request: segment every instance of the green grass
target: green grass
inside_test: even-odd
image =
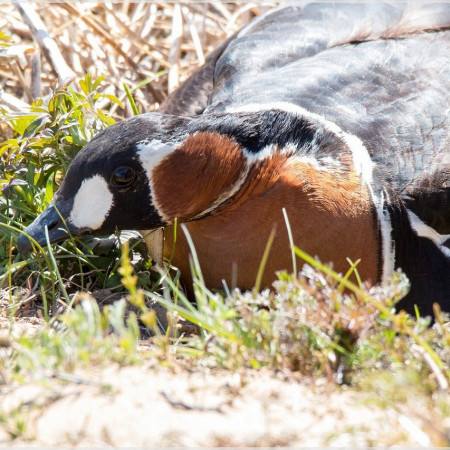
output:
[[[253,292],[213,292],[205,285],[196,253],[188,234],[192,252],[191,266],[194,277],[195,305],[187,299],[179,283],[180,273],[169,265],[155,273],[142,240],[136,233],[126,232],[104,239],[89,237],[74,239],[46,248],[36,248],[36,253],[24,257],[16,252],[15,243],[19,234],[49,203],[73,157],[96,133],[114,122],[106,110],[100,110],[96,103],[106,97],[101,93],[102,79],[94,80],[88,75],[81,81],[79,93],[69,86],[57,88],[47,98],[34,102],[30,112],[19,114],[2,113],[3,126],[9,127],[12,136],[0,144],[0,164],[2,171],[0,205],[0,285],[9,291],[7,311],[13,322],[14,313],[29,301],[37,305],[46,321],[34,336],[16,336],[12,333],[0,341],[0,377],[7,383],[49,378],[70,373],[77,367],[105,363],[134,364],[146,357],[137,350],[140,327],[147,327],[152,333],[150,354],[164,364],[212,365],[232,370],[269,368],[299,377],[325,377],[331,381],[378,393],[382,403],[392,397],[402,400],[415,391],[428,396],[434,408],[446,415],[450,409],[449,403],[442,394],[448,387],[450,376],[450,340],[449,317],[435,308],[435,324],[430,328],[430,320],[395,311],[395,305],[407,292],[408,282],[402,273],[395,273],[388,287],[370,287],[359,280],[356,262],[349,261],[349,272],[342,276],[297,248],[292,241],[292,272],[279,273],[273,290],[258,291],[267,256],[263,258]],[[124,300],[101,309],[89,294],[77,294],[106,287],[124,294],[138,315],[128,312]],[[163,330],[150,302],[157,302],[168,309],[168,326]],[[199,332],[187,336],[182,333],[185,322],[191,322]],[[21,431],[20,413],[9,425],[12,434]],[[301,260],[307,263],[297,276],[297,264]],[[66,306],[65,314],[56,314],[60,303]],[[125,87],[128,101],[132,102],[131,92]],[[288,218],[285,213],[286,225],[291,236]],[[358,285],[349,280],[353,273]],[[112,102],[118,102],[117,98],[107,97]],[[270,251],[270,239],[265,254]]]
[[[91,365],[114,362],[121,364],[133,364],[140,360],[136,350],[139,336],[139,329],[136,316],[132,313],[126,317],[125,313],[126,307],[124,299],[113,304],[100,309],[96,301],[88,294],[79,294],[76,299],[77,305],[68,313],[57,316],[36,331],[33,335],[23,334],[19,336],[11,334],[8,338],[4,338],[0,349],[2,374],[5,383],[43,380],[71,372],[76,368]],[[11,332],[15,329],[12,325]]]
[[[0,200],[0,287],[7,287],[12,292],[17,286],[31,288],[31,296],[37,292],[43,298],[45,305],[43,312],[46,317],[55,310],[55,299],[62,296],[69,303],[65,286],[67,282],[70,295],[77,290],[121,287],[118,272],[121,242],[130,242],[135,261],[139,260],[141,281],[150,285],[152,281],[148,269],[150,263],[146,255],[145,246],[136,233],[127,233],[105,240],[89,237],[68,239],[64,244],[53,246],[53,252],[37,247],[37,253],[25,257],[17,253],[14,246],[18,236],[50,202],[71,161],[76,154],[95,134],[115,122],[106,110],[99,109],[98,102],[107,99],[111,104],[120,102],[117,98],[101,93],[102,77],[94,81],[89,74],[79,81],[80,91],[76,91],[69,85],[58,87],[48,97],[34,101],[29,112],[14,114],[2,110],[0,118],[4,131],[8,128],[13,135],[0,144],[1,193]],[[56,262],[59,271],[54,271]],[[19,304],[27,299],[21,298]]]

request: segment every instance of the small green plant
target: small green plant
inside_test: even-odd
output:
[[[120,269],[119,267],[118,272],[122,277],[121,282],[128,292],[127,301],[140,310],[140,319],[146,327],[150,329],[154,333],[158,335],[162,333],[158,326],[155,312],[147,307],[145,303],[144,291],[138,288],[138,276],[134,274],[134,269],[131,263],[129,255],[129,247],[128,242],[125,242],[122,247],[121,264]]]
[[[0,146],[2,176],[1,182],[3,195],[1,212],[12,220],[19,219],[21,224],[26,224],[45,208],[51,199],[70,162],[79,150],[101,130],[115,122],[95,105],[106,97],[111,101],[120,102],[114,96],[99,93],[98,90],[103,77],[93,80],[89,74],[79,82],[82,92],[76,92],[69,84],[59,87],[44,99],[36,99],[28,112],[18,113],[3,112],[1,120],[10,126],[14,133],[14,137],[9,139]]]
[[[3,381],[8,383],[14,380],[22,382],[47,379],[59,375],[72,372],[75,368],[85,366],[100,365],[104,363],[114,361],[120,364],[132,364],[138,362],[137,346],[139,335],[139,329],[136,317],[133,313],[126,315],[126,304],[125,300],[118,301],[113,304],[100,309],[96,301],[89,294],[79,294],[76,300],[76,306],[66,313],[54,318],[47,324],[39,328],[33,336],[21,335],[17,337],[12,335],[5,341],[0,349],[0,364],[2,375],[7,378]]]
[[[28,417],[30,409],[28,405],[22,404],[13,409],[8,411],[7,413],[0,410],[0,425],[6,432],[11,439],[21,438],[25,440],[32,440],[33,437],[28,428],[29,417]]]
[[[0,47],[8,47],[10,44],[11,37],[4,32],[2,31],[0,31]]]
[[[90,272],[88,285],[102,287],[121,285],[116,274],[120,249],[114,242],[105,251],[105,245],[99,246],[96,238],[70,239],[62,245],[55,245],[51,254],[41,248],[36,255],[19,255],[15,249],[15,241],[24,228],[49,204],[73,157],[94,135],[115,122],[99,105],[100,101],[108,101],[123,106],[116,97],[100,92],[103,77],[94,80],[89,74],[79,81],[80,91],[75,90],[71,83],[58,87],[44,98],[35,100],[27,112],[17,113],[1,112],[0,120],[11,128],[13,136],[0,144],[1,193],[0,198],[0,287],[8,286],[10,291],[26,284],[30,298],[39,297],[50,298],[53,305],[63,285],[59,284],[52,267],[51,260],[54,256],[58,263],[58,268],[64,280],[70,277],[72,287],[84,289],[87,283],[85,273]],[[26,301],[26,296],[19,303]]]
[[[355,377],[377,370],[382,366],[390,370],[414,363],[415,370],[422,377],[430,379],[436,390],[448,383],[449,373],[448,332],[444,323],[447,319],[443,314],[432,329],[428,318],[413,318],[402,312],[395,313],[395,305],[408,292],[409,282],[401,272],[395,273],[389,285],[384,287],[372,287],[362,283],[358,286],[349,281],[350,274],[355,271],[356,264],[352,262],[350,271],[343,276],[293,246],[294,253],[307,261],[299,275],[280,272],[272,290],[256,291],[243,293],[238,290],[225,294],[211,292],[205,285],[195,249],[187,233],[191,247],[196,305],[192,304],[166,272],[161,272],[163,280],[177,299],[177,303],[154,292],[145,292],[146,296],[162,304],[171,312],[198,326],[200,334],[186,340],[189,347],[214,360],[216,364],[236,370],[242,367],[269,367],[317,377],[324,374],[340,383],[349,382]]]

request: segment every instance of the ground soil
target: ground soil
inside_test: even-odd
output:
[[[140,366],[120,367],[116,364],[79,370],[72,374],[26,385],[17,384],[0,386],[0,414],[4,417],[0,426],[0,446],[7,447],[42,446],[109,446],[145,447],[166,446],[365,446],[430,446],[435,444],[418,411],[404,411],[391,404],[387,410],[373,404],[373,396],[321,380],[295,379],[291,376],[274,372],[245,370],[235,373],[220,369],[165,367],[150,359]],[[38,319],[24,317],[15,320],[14,333],[32,333],[40,325]],[[24,423],[23,431],[13,440],[11,432],[19,419]],[[11,322],[5,318],[0,318],[0,334],[5,334]]]

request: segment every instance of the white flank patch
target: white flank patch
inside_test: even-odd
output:
[[[300,106],[286,102],[275,102],[266,104],[252,104],[235,107],[230,107],[225,110],[229,113],[246,112],[259,112],[263,110],[281,110],[312,121],[319,124],[326,130],[333,133],[344,141],[352,153],[354,169],[360,177],[363,183],[368,188],[376,209],[381,232],[382,243],[381,243],[383,263],[382,276],[382,283],[386,283],[390,278],[393,272],[395,265],[395,250],[391,235],[392,229],[391,220],[388,212],[384,208],[384,199],[382,191],[378,196],[373,189],[373,172],[374,164],[367,149],[364,144],[359,138],[344,131],[336,124],[315,113],[311,112]]]
[[[73,207],[69,217],[69,221],[78,228],[88,228],[92,230],[99,229],[104,222],[113,204],[113,195],[108,188],[107,182],[99,175],[96,175],[83,181],[74,199]]]
[[[446,240],[450,239],[450,235],[441,235],[435,230],[431,227],[427,225],[415,214],[411,211],[407,209],[408,216],[411,226],[414,230],[418,236],[426,238],[434,242],[445,255],[450,259],[450,249],[449,249],[443,245]]]
[[[144,141],[137,143],[138,155],[142,166],[148,178],[151,196],[151,201],[161,218],[168,223],[171,222],[169,218],[164,216],[161,208],[157,201],[152,194],[154,192],[153,187],[152,173],[154,168],[168,155],[176,148],[178,147],[178,144],[173,142],[167,143],[157,140],[153,140],[151,141]]]

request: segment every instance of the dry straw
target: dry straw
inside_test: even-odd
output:
[[[139,111],[155,110],[165,98],[205,60],[205,56],[221,41],[273,5],[273,3],[233,3],[211,2],[180,3],[159,1],[155,2],[120,3],[108,2],[67,2],[49,3],[45,2],[4,4],[0,5],[0,29],[6,36],[10,36],[9,46],[0,51],[0,105],[11,111],[23,110],[33,99],[47,94],[50,88],[69,79],[76,80],[89,72],[95,78],[105,74],[105,91],[124,100],[123,82],[131,88]],[[131,115],[131,110],[122,110],[116,106],[112,109],[119,118]]]

